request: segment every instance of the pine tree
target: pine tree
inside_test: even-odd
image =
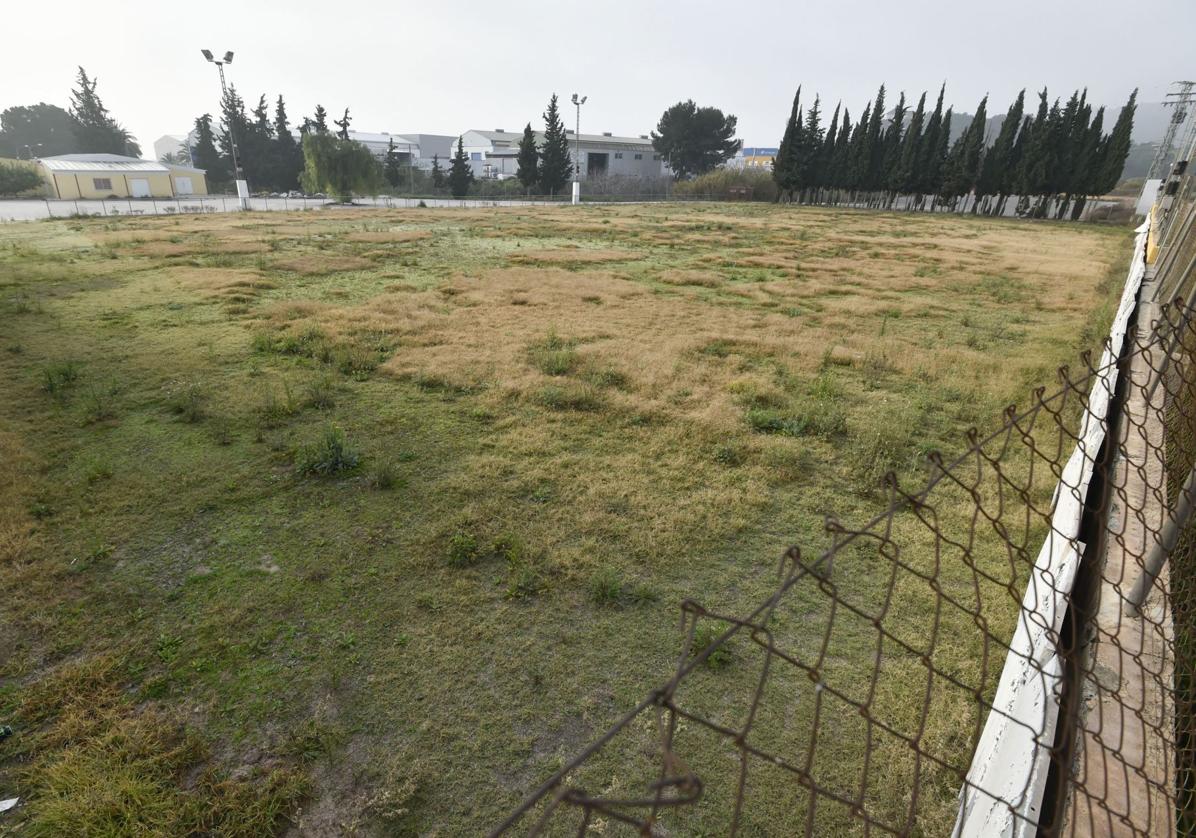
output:
[[[1100,177],[1104,162],[1103,155],[1106,150],[1103,133],[1104,108],[1100,106],[1089,124],[1080,152],[1076,166],[1070,191],[1078,196],[1072,211],[1072,220],[1079,220],[1087,201],[1088,196],[1100,193],[1096,187],[1101,186]]]
[[[235,178],[241,176],[250,177],[241,154],[243,149],[242,142],[249,134],[250,123],[244,109],[244,103],[236,90],[235,85],[230,85],[221,102],[222,124],[222,131],[218,138],[218,145],[227,163]],[[235,137],[237,153],[234,166],[233,141]],[[240,175],[236,172],[237,164],[241,169]]]
[[[880,179],[878,183],[878,189],[889,191],[900,164],[904,133],[904,123],[907,110],[904,91],[901,91],[897,105],[894,109],[892,118],[883,136],[884,149],[880,172]],[[893,197],[891,191],[886,204],[891,205]]]
[[[553,93],[544,116],[545,128],[543,145],[540,151],[540,187],[546,193],[552,195],[563,189],[573,175],[574,167],[569,154],[569,140],[559,113],[557,95]]]
[[[783,197],[791,201],[796,187],[795,175],[796,167],[795,158],[802,128],[802,115],[800,102],[801,86],[799,85],[794,100],[791,112],[776,156],[773,163],[772,177],[778,188],[777,201]]]
[[[351,120],[349,108],[346,107],[343,116],[341,120],[334,120],[334,124],[339,127],[338,137],[343,140],[349,140],[349,127]]]
[[[978,179],[983,158],[987,100],[987,95],[981,102],[971,123],[953,146],[944,167],[944,180],[940,195],[954,207],[958,200],[972,192]],[[977,206],[973,203],[972,207],[973,213]]]
[[[71,91],[69,112],[74,122],[74,132],[79,150],[89,153],[109,153],[139,157],[142,151],[130,134],[110,115],[96,91],[98,79],[92,80],[80,65],[77,76],[77,87]]]
[[[849,188],[850,145],[852,136],[852,126],[848,110],[844,107],[842,122],[836,138],[836,143],[827,180],[827,185],[836,190]]]
[[[538,182],[540,177],[539,168],[539,154],[537,149],[535,135],[529,122],[525,127],[520,143],[517,160],[518,168],[516,176],[525,189],[530,191]]]
[[[475,181],[469,159],[463,148],[463,139],[459,137],[456,151],[451,161],[447,179],[451,194],[455,198],[464,198],[468,193],[469,187]]]
[[[231,177],[231,171],[217,149],[212,125],[213,121],[211,114],[205,114],[195,120],[196,140],[191,149],[193,164],[198,168],[205,170],[205,176],[209,186],[213,188],[227,184]]]
[[[438,190],[443,188],[445,184],[445,176],[444,169],[440,166],[438,155],[434,155],[433,158],[431,172],[433,187]]]
[[[274,151],[277,161],[275,187],[281,191],[289,191],[298,188],[299,177],[304,164],[301,146],[297,143],[290,129],[283,96],[279,95],[275,105],[273,128],[274,132]]]
[[[393,138],[389,138],[383,169],[384,179],[393,187],[397,187],[400,181],[401,175],[399,163],[399,156],[397,152]]]
[[[328,134],[327,115],[326,109],[321,104],[317,104],[314,114],[314,118],[311,121],[311,127],[317,134]]]
[[[1029,205],[1033,196],[1039,195],[1044,188],[1047,176],[1046,171],[1048,163],[1048,123],[1049,117],[1048,92],[1045,87],[1039,94],[1039,104],[1035,118],[1026,128],[1027,138],[1024,144],[1024,152],[1019,163],[1016,178],[1016,190],[1019,196],[1018,215],[1025,215],[1029,210]]]

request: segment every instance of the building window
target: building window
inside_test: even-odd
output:
[[[93,183],[94,189],[98,191],[105,190],[112,190],[112,183],[110,178],[93,178]]]
[[[615,159],[623,159],[623,153],[621,152],[616,152],[614,155]]]
[[[634,159],[637,160],[641,160],[643,159],[643,155],[642,153],[638,153],[634,155]]]
[[[474,161],[480,161],[482,158],[480,152],[470,152],[470,159]]]

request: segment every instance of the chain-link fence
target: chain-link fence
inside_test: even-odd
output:
[[[1187,517],[1196,498],[1196,316],[1190,270],[1156,277],[1143,261],[1146,235],[1141,233],[1123,299],[1101,359],[1083,355],[1081,368],[1060,370],[1056,388],[1035,390],[1024,407],[1010,407],[996,432],[970,435],[965,453],[951,462],[932,454],[925,483],[911,490],[887,478],[888,508],[862,527],[828,520],[831,548],[814,557],[791,547],[780,560],[775,590],[749,614],[716,614],[694,600],[683,603],[676,668],[672,675],[594,743],[543,783],[494,833],[692,835],[840,835],[886,833],[905,835],[1162,834],[1193,827],[1196,685],[1196,540]]]

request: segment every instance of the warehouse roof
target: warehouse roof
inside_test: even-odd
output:
[[[95,153],[93,154],[68,154],[42,158],[37,161],[49,171],[95,172],[100,171],[109,172],[140,172],[169,173],[170,169],[164,163],[105,153]]]

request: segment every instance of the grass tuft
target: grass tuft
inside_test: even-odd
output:
[[[360,462],[360,454],[348,444],[344,432],[337,426],[328,426],[317,440],[300,448],[296,454],[296,469],[302,474],[329,477],[356,469]]]

